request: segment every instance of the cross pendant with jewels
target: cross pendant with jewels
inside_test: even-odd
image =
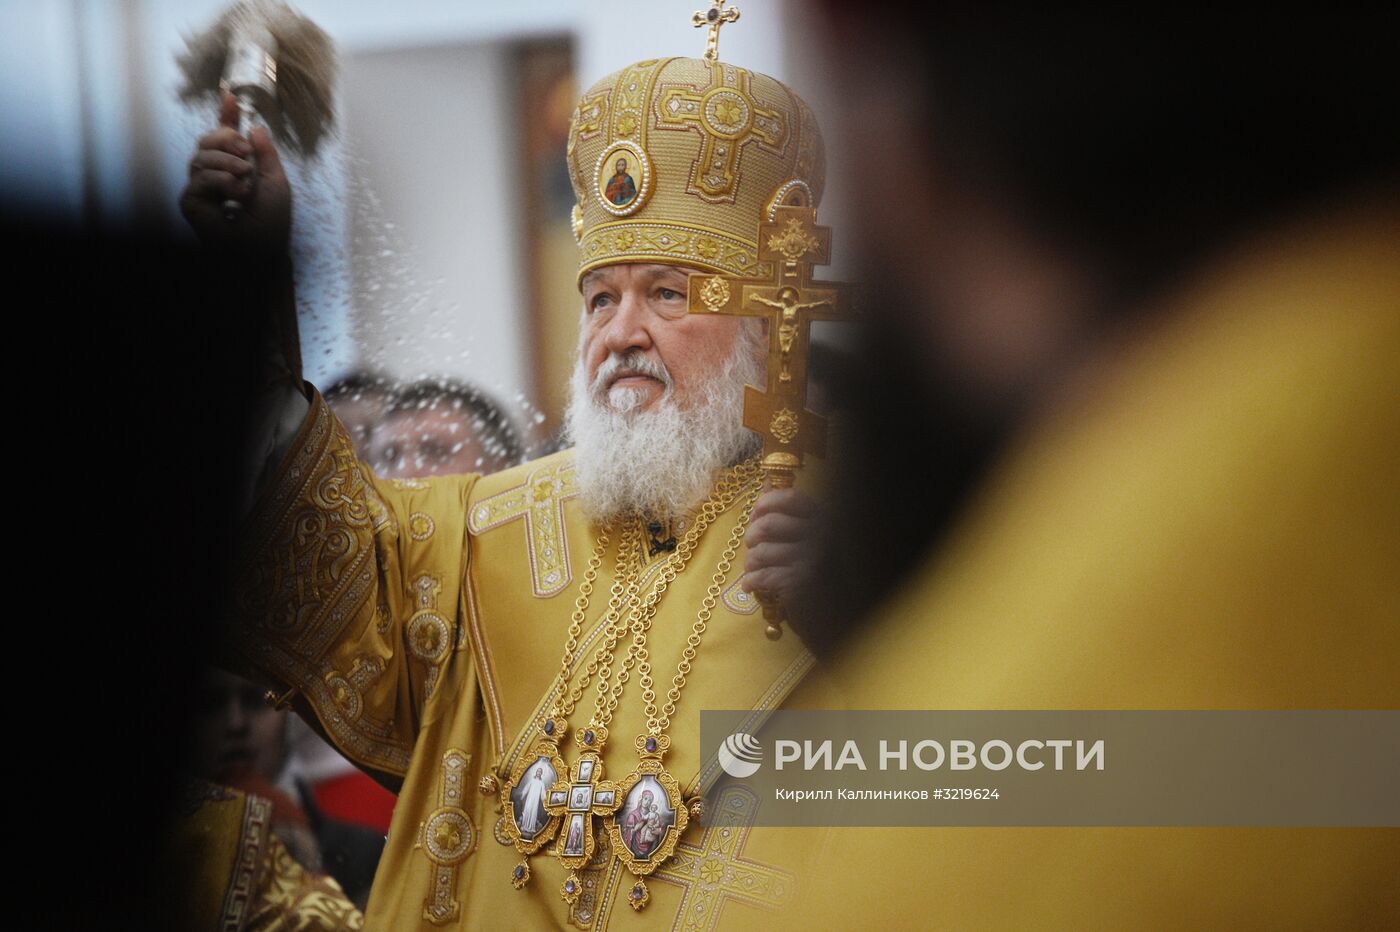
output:
[[[602,780],[603,766],[599,750],[585,750],[570,768],[569,779],[556,782],[549,789],[545,803],[545,812],[562,817],[562,824],[555,843],[555,853],[570,872],[561,887],[561,895],[571,906],[582,892],[582,882],[577,872],[589,863],[596,851],[596,843],[594,819],[615,813],[620,803],[618,786],[615,782]],[[580,730],[580,747],[594,743],[582,741],[584,731]]]

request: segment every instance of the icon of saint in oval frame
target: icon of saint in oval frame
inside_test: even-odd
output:
[[[613,850],[634,876],[645,876],[660,867],[673,852],[689,821],[688,812],[682,802],[682,791],[676,780],[664,770],[659,759],[644,760],[633,773],[618,783],[619,811],[605,817],[605,827]]]
[[[609,212],[618,217],[632,215],[644,205],[651,192],[653,176],[650,160],[640,145],[630,141],[620,141],[612,144],[600,155],[595,170],[595,190],[601,204]]]

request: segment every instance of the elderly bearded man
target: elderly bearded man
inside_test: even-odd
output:
[[[759,222],[774,204],[820,199],[824,162],[812,111],[778,81],[716,60],[669,59],[640,62],[603,79],[583,96],[574,115],[568,151],[584,307],[567,424],[576,448],[492,475],[382,481],[355,458],[350,439],[314,389],[294,374],[276,389],[241,566],[234,663],[256,671],[350,757],[401,795],[367,912],[368,927],[398,929],[466,925],[619,927],[751,925],[791,901],[807,834],[748,827],[757,800],[733,788],[700,806],[699,710],[808,705],[801,683],[813,660],[796,637],[766,641],[752,588],[793,595],[811,508],[795,491],[761,493],[756,438],[740,426],[744,383],[763,383],[762,325],[687,313],[688,273],[769,274],[754,242]],[[232,101],[225,100],[223,126],[200,140],[183,206],[206,240],[286,236],[289,193],[274,150],[260,130],[249,147],[232,128]],[[624,156],[638,184],[621,205],[605,196],[615,163]],[[537,769],[550,786],[542,828],[527,783]],[[244,230],[223,220],[220,205],[228,196],[245,198]],[[649,832],[622,836],[621,826],[647,799]]]

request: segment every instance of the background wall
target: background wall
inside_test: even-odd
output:
[[[457,0],[305,0],[296,6],[331,35],[342,54],[341,132],[317,163],[292,168],[296,197],[295,249],[307,376],[322,386],[355,368],[374,368],[404,380],[432,374],[466,378],[510,403],[521,421],[543,420],[540,384],[567,378],[567,372],[535,374],[528,314],[527,255],[515,199],[522,125],[532,114],[515,81],[515,51],[522,41],[561,38],[571,47],[580,88],[640,57],[701,54],[705,34],[689,25],[700,0],[516,0],[508,4],[461,3]],[[213,123],[209,112],[194,112],[177,102],[175,57],[188,35],[208,27],[226,5],[210,0],[8,0],[0,9],[0,203],[8,213],[48,224],[93,225],[115,229],[141,224],[182,232],[176,203],[194,140]],[[721,30],[721,56],[789,82],[821,112],[821,64],[805,57],[798,0],[754,0],[741,4],[742,20]],[[839,224],[841,192],[829,187],[823,220]],[[840,156],[828,133],[829,157]]]

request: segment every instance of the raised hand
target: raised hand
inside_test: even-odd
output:
[[[226,92],[221,101],[218,128],[200,138],[189,166],[189,180],[179,200],[182,213],[203,242],[208,244],[285,251],[290,233],[291,211],[291,188],[265,126],[255,128],[249,140],[237,131],[239,115],[237,98]],[[235,199],[243,206],[234,219],[227,219],[224,202]]]

